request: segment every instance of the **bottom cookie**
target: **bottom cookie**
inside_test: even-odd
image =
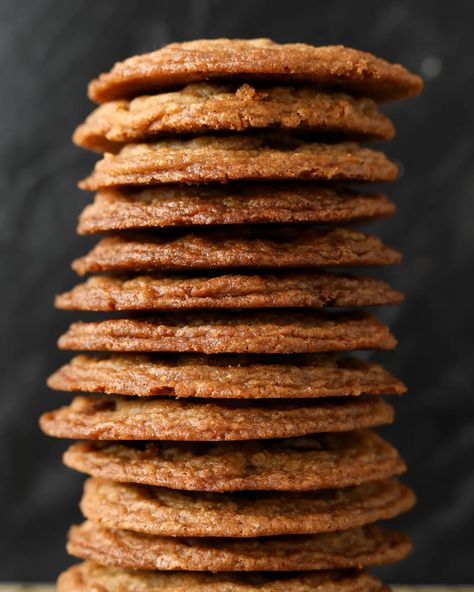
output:
[[[90,520],[72,528],[69,533],[67,549],[71,555],[105,565],[138,569],[208,571],[216,572],[239,571],[295,571],[355,568],[392,563],[403,559],[411,549],[410,540],[403,534],[382,529],[375,525],[371,525],[338,532],[312,535],[234,539],[162,537],[122,530],[108,529]]]
[[[60,575],[57,584],[57,592],[89,592],[93,590],[103,592],[154,592],[159,590],[165,592],[251,592],[255,590],[262,592],[388,592],[391,590],[376,578],[364,572],[348,570],[343,571],[304,572],[290,575],[282,574],[239,574],[223,573],[219,574],[139,571],[101,566],[91,562],[86,562],[71,567]]]

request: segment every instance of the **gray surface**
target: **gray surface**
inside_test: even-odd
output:
[[[75,217],[91,196],[78,192],[74,183],[88,171],[95,157],[72,147],[69,138],[72,129],[91,108],[85,96],[86,81],[119,59],[179,39],[220,36],[271,36],[281,41],[304,41],[320,44],[340,42],[369,50],[425,73],[427,80],[424,98],[390,107],[400,132],[387,151],[404,162],[405,176],[388,191],[400,207],[398,217],[379,226],[388,242],[406,251],[405,266],[388,275],[409,297],[399,312],[384,312],[401,342],[398,352],[382,357],[410,385],[410,394],[398,403],[397,423],[387,434],[400,447],[411,468],[408,478],[419,494],[419,507],[400,523],[412,533],[417,549],[408,560],[385,571],[387,581],[465,583],[474,582],[472,537],[474,485],[473,353],[472,344],[474,175],[472,171],[473,77],[472,3],[432,1],[411,2],[273,1],[124,2],[120,1],[2,0],[0,4],[1,139],[0,224],[2,279],[1,301],[2,368],[0,410],[0,471],[1,477],[0,580],[50,580],[69,562],[63,549],[65,527],[76,519],[81,477],[61,467],[60,455],[65,444],[41,437],[35,423],[40,412],[67,399],[64,395],[49,393],[43,384],[46,376],[69,356],[55,351],[55,339],[72,317],[52,310],[53,294],[72,285],[74,277],[67,266],[72,258],[86,251],[92,241],[74,236]]]

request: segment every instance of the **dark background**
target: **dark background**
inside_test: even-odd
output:
[[[68,267],[71,260],[86,251],[93,241],[73,234],[77,215],[91,197],[76,190],[76,181],[87,174],[95,158],[71,145],[70,132],[92,108],[86,97],[86,82],[118,60],[172,41],[214,36],[245,37],[270,36],[277,40],[326,44],[341,43],[371,51],[390,60],[399,61],[426,77],[424,97],[388,107],[400,133],[387,148],[389,155],[403,163],[404,177],[387,191],[400,208],[397,217],[375,227],[388,242],[406,252],[405,265],[389,273],[390,280],[407,293],[407,302],[398,310],[382,311],[381,317],[390,322],[401,343],[398,351],[380,358],[411,387],[408,396],[397,401],[397,423],[386,434],[398,446],[411,467],[406,479],[420,495],[417,509],[398,522],[413,535],[416,548],[409,559],[384,571],[388,581],[416,583],[474,583],[474,480],[473,305],[474,300],[473,255],[474,176],[472,134],[474,92],[472,58],[474,54],[473,3],[452,1],[244,1],[206,0],[188,1],[0,0],[0,130],[1,351],[2,371],[0,395],[0,580],[51,580],[70,562],[63,549],[67,524],[79,519],[77,507],[82,477],[62,467],[59,457],[66,444],[43,437],[36,426],[40,412],[66,401],[64,394],[48,392],[44,385],[46,376],[69,357],[55,350],[55,340],[73,317],[53,310],[52,296],[76,282]]]

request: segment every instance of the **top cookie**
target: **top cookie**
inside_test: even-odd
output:
[[[382,101],[415,96],[421,92],[423,84],[421,78],[411,73],[398,64],[392,64],[369,53],[341,46],[330,46],[316,47],[305,44],[278,44],[269,39],[213,39],[171,44],[150,53],[132,57],[116,65],[107,73],[102,74],[89,84],[88,94],[93,101],[102,102],[129,97],[142,93],[205,80],[242,79],[269,82],[282,81],[288,83],[312,83],[324,88],[341,89],[351,93],[366,95]]]
[[[394,136],[394,127],[388,118],[379,112],[374,101],[367,98],[354,98],[341,93],[324,93],[313,87],[282,87],[256,88],[247,84],[242,85],[198,83],[189,85],[178,91],[138,97],[130,101],[123,100],[113,101],[100,106],[74,131],[73,140],[77,145],[100,152],[117,152],[123,144],[171,134],[199,134],[223,131],[241,132],[246,130],[274,128],[322,134],[333,134],[364,139],[387,140]]]

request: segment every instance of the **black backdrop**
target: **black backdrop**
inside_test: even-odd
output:
[[[406,479],[419,492],[419,507],[399,522],[414,538],[416,550],[408,560],[384,571],[388,581],[474,583],[472,530],[474,513],[474,417],[472,328],[474,186],[472,132],[474,91],[472,61],[474,47],[472,2],[438,1],[249,1],[201,0],[189,1],[0,0],[0,153],[1,327],[0,458],[0,580],[50,580],[70,562],[63,549],[66,526],[79,518],[77,506],[82,478],[60,466],[60,456],[65,444],[42,437],[35,424],[41,411],[59,405],[66,395],[46,391],[45,376],[69,357],[55,350],[55,339],[72,317],[52,310],[52,295],[71,286],[75,280],[68,263],[88,248],[92,241],[74,236],[76,215],[90,197],[77,191],[75,181],[86,174],[95,158],[71,146],[70,132],[92,107],[86,97],[86,82],[117,60],[135,53],[151,50],[171,41],[213,36],[270,36],[279,41],[299,41],[317,44],[344,43],[374,52],[424,74],[427,88],[422,98],[391,106],[388,110],[399,128],[397,139],[387,147],[389,154],[403,163],[404,177],[387,191],[400,207],[397,217],[377,226],[387,241],[405,251],[406,264],[388,275],[408,296],[402,309],[382,313],[402,343],[396,352],[382,357],[393,371],[405,379],[411,391],[397,403],[397,423],[386,432],[406,458],[411,469]]]

